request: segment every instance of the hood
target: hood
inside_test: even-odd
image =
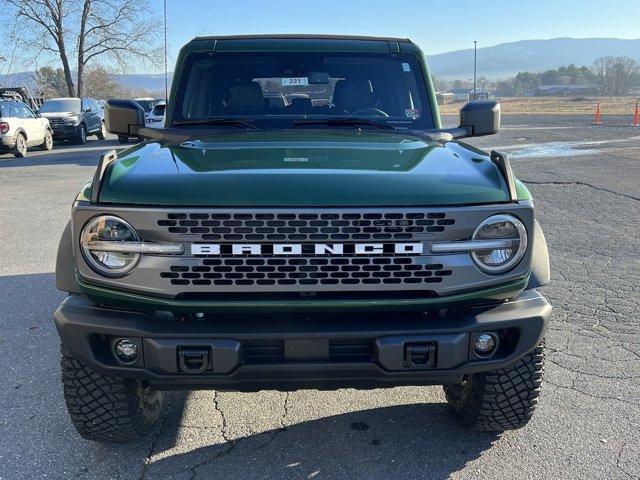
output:
[[[440,205],[495,203],[508,201],[507,185],[497,168],[483,152],[456,142],[429,142],[413,136],[401,134],[347,131],[289,131],[229,132],[193,140],[177,145],[164,146],[158,141],[147,142],[119,153],[119,157],[105,175],[100,197],[102,203],[179,206],[279,206],[294,207]]]
[[[79,113],[77,112],[47,112],[45,113],[41,113],[41,116],[45,118],[55,118],[71,116],[75,115],[79,115]]]

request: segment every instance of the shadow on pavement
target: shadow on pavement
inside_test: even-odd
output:
[[[200,413],[197,422],[185,421],[185,411],[192,410],[212,413],[214,405],[193,405],[188,392],[166,392],[166,414],[146,437],[129,444],[109,446],[83,440],[75,431],[66,412],[59,376],[59,341],[51,316],[65,296],[54,287],[54,273],[0,276],[0,307],[4,313],[2,324],[3,353],[0,365],[6,372],[4,391],[0,391],[0,418],[4,435],[0,439],[0,450],[5,453],[6,462],[0,462],[0,478],[17,478],[16,472],[27,472],[30,478],[131,478],[131,472],[143,472],[141,478],[214,478],[237,479],[264,478],[401,479],[447,478],[482,455],[499,437],[493,434],[470,432],[453,420],[445,403],[423,403],[392,405],[337,414],[332,413],[341,407],[332,402],[324,408],[314,392],[291,393],[285,406],[268,404],[239,416],[233,405],[221,409],[222,419],[216,414],[204,418]],[[280,417],[284,427],[243,435],[229,432],[259,430],[265,419]],[[21,369],[9,369],[10,360],[25,355],[25,348],[29,357],[39,361],[25,363]],[[326,400],[331,402],[340,395],[329,392]],[[389,398],[392,403],[395,396],[390,389]]]
[[[53,151],[39,151],[36,147],[29,150],[26,157],[20,158],[16,158],[11,154],[0,154],[0,168],[13,167],[21,167],[74,164],[81,166],[95,166],[101,153],[108,150],[113,149],[119,150],[134,145],[134,142],[124,145],[115,140],[108,139],[103,141],[92,139],[88,139],[87,143],[83,145],[78,145],[71,142],[55,142]]]
[[[450,415],[445,404],[430,403],[392,406],[353,412],[307,421],[225,442],[212,444],[183,453],[169,455],[167,450],[149,465],[146,473],[148,478],[212,478],[238,479],[266,478],[287,479],[294,478],[367,479],[445,479],[479,457],[500,437],[496,434],[471,432],[458,425]],[[202,431],[194,431],[192,435],[199,435]]]

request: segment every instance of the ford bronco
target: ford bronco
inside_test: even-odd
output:
[[[443,129],[428,68],[421,50],[407,39],[334,36],[265,35],[195,38],[180,51],[162,129],[145,128],[144,110],[133,101],[111,100],[105,107],[106,129],[114,134],[145,139],[135,146],[102,154],[93,179],[79,191],[58,249],[56,287],[70,294],[54,314],[61,341],[62,384],[71,420],[82,437],[103,442],[128,441],[143,433],[161,414],[165,389],[208,389],[246,391],[443,385],[453,415],[471,429],[498,431],[523,427],[533,415],[542,382],[544,335],[552,308],[536,289],[550,280],[547,248],[528,189],[515,178],[505,154],[484,152],[459,140],[497,133],[500,121],[500,105],[493,101],[470,102],[461,108],[459,126]]]

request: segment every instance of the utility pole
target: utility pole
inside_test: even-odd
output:
[[[474,40],[474,65],[473,86],[473,100],[477,100],[476,88],[477,68],[477,42],[478,41]]]

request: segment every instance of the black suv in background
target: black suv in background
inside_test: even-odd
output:
[[[84,144],[88,135],[96,135],[98,139],[104,140],[106,133],[104,125],[104,115],[102,107],[96,100],[88,98],[54,98],[46,101],[40,109],[39,113],[44,117],[48,119],[53,131],[54,140],[73,140],[80,144]]]

